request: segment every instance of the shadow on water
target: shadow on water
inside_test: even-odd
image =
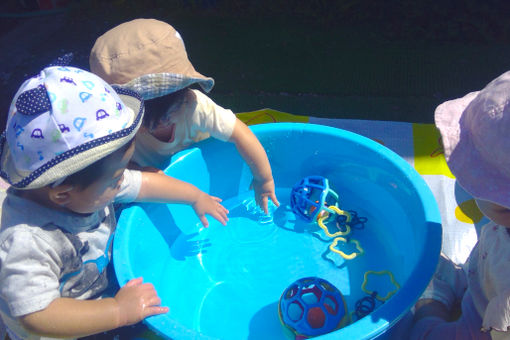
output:
[[[267,335],[270,334],[273,336],[270,338],[276,338],[277,335],[281,334],[280,338],[284,339],[284,333],[278,315],[278,301],[277,301],[263,307],[254,314],[250,322],[249,329],[249,334],[247,338],[249,340],[254,340],[267,339]]]
[[[183,261],[188,257],[192,257],[202,253],[206,253],[208,248],[212,245],[209,239],[194,239],[200,235],[197,231],[190,234],[183,233],[177,225],[167,205],[159,204],[143,204],[142,207],[145,213],[151,222],[157,229],[169,246],[171,256],[176,260]]]

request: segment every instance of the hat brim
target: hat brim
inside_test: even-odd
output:
[[[214,79],[212,78],[206,77],[195,71],[189,76],[171,73],[156,73],[146,74],[136,78],[124,84],[120,84],[123,88],[127,88],[140,93],[143,98],[147,100],[163,96],[168,94],[173,93],[197,83],[207,94],[214,87]]]
[[[115,90],[127,108],[132,111],[132,119],[126,128],[120,130],[109,135],[89,141],[65,152],[52,159],[37,169],[31,172],[24,172],[18,171],[15,167],[12,155],[7,144],[5,132],[0,136],[0,176],[3,178],[12,186],[19,189],[34,189],[43,187],[83,169],[117,150],[134,138],[135,135],[141,125],[144,111],[143,100],[138,94],[130,90],[114,87]]]
[[[502,173],[489,162],[482,157],[474,143],[470,131],[463,118],[463,114],[470,104],[478,95],[479,91],[468,94],[461,98],[445,102],[438,107],[435,112],[435,123],[441,134],[444,150],[445,158],[452,173],[456,178],[458,183],[475,198],[490,201],[506,207],[510,207],[510,177]]]

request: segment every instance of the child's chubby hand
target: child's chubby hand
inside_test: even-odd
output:
[[[126,285],[121,288],[114,298],[116,300],[118,307],[118,314],[119,326],[131,325],[141,321],[147,317],[153,315],[166,313],[169,311],[168,307],[164,307],[160,306],[161,301],[151,283],[143,283],[143,279],[141,277],[130,280]]]
[[[251,186],[253,188],[255,196],[255,200],[258,206],[263,210],[266,215],[268,214],[268,198],[278,207],[280,204],[276,198],[274,181],[272,177],[269,179],[263,180],[259,180],[253,179]]]
[[[220,198],[210,195],[202,191],[198,196],[197,200],[192,204],[193,209],[199,218],[202,224],[207,228],[210,225],[205,215],[207,214],[210,215],[225,226],[228,220],[227,214],[230,212],[219,202],[223,201]]]

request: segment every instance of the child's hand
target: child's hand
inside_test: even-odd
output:
[[[219,202],[223,201],[220,198],[209,195],[203,192],[202,191],[199,195],[197,200],[192,205],[195,212],[198,216],[202,224],[207,228],[209,224],[205,214],[209,214],[225,226],[228,220],[227,214],[230,212]]]
[[[126,285],[121,288],[114,298],[117,302],[118,306],[119,327],[122,326],[131,325],[141,321],[145,318],[152,315],[161,314],[168,312],[168,307],[161,307],[160,305],[161,301],[151,283],[142,283],[143,279],[141,278],[137,278],[129,281]]]
[[[264,212],[267,216],[268,212],[268,198],[270,198],[273,203],[278,207],[280,204],[277,199],[275,193],[275,187],[273,177],[269,180],[261,181],[253,180],[251,186],[253,188],[255,195],[255,200],[258,206],[263,209]]]
[[[226,226],[228,210],[220,204],[221,199],[216,197],[211,196],[201,190],[195,186],[191,184],[164,174],[149,172],[142,172],[142,183],[136,201],[141,202],[180,203],[190,205],[198,216],[202,224],[207,228],[209,224],[205,215],[208,214]]]

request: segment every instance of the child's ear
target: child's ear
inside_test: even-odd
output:
[[[70,200],[71,194],[70,194],[73,189],[74,191],[74,186],[72,185],[67,184],[63,184],[55,187],[51,187],[49,190],[49,199],[54,203],[61,206],[64,206],[68,204]]]

